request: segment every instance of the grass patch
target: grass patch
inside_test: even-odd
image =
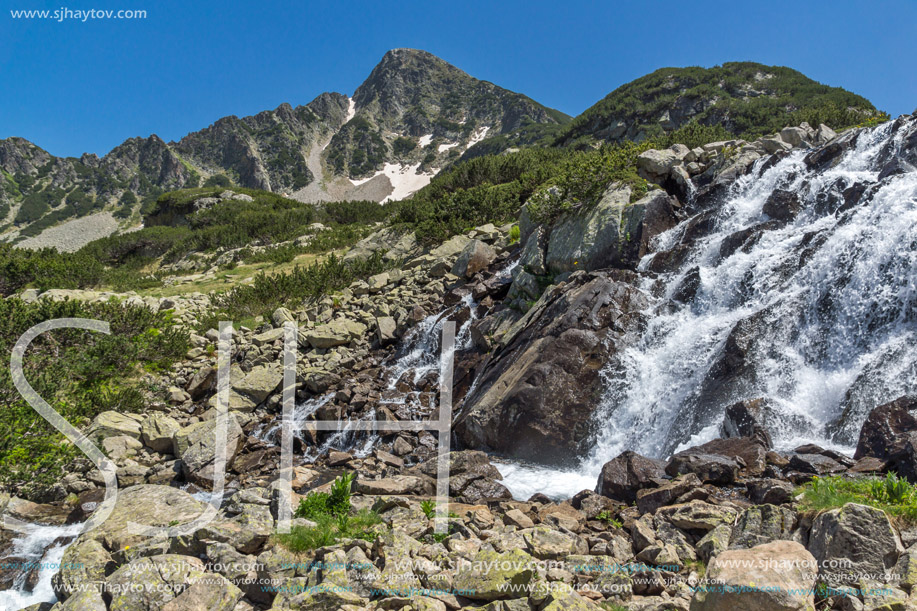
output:
[[[313,527],[294,526],[289,534],[279,534],[275,536],[278,543],[294,552],[302,552],[332,545],[342,539],[361,539],[373,542],[378,535],[380,530],[375,527],[382,523],[380,516],[367,508],[352,514],[350,498],[354,473],[345,473],[333,482],[329,492],[312,492],[302,499],[294,514],[295,517],[309,519],[317,525]]]
[[[888,473],[885,478],[873,477],[866,477],[851,479],[840,476],[822,477],[815,477],[812,481],[797,489],[797,494],[804,495],[799,507],[804,511],[818,512],[841,507],[848,503],[856,503],[866,505],[880,509],[891,517],[910,524],[917,523],[917,488],[894,473]]]

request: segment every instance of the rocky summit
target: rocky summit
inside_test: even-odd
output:
[[[653,107],[620,113],[615,95],[574,121],[519,94],[479,81],[425,51],[391,50],[352,97],[326,93],[306,106],[223,120],[178,142],[131,140],[104,159],[58,160],[23,140],[0,141],[5,180],[86,195],[75,181],[119,176],[106,193],[149,196],[142,229],[89,242],[76,253],[0,248],[0,342],[11,355],[21,334],[48,319],[101,319],[109,332],[54,328],[33,339],[21,361],[26,379],[80,434],[63,436],[21,399],[12,371],[0,377],[5,437],[0,448],[0,608],[36,611],[281,610],[683,611],[868,610],[917,608],[917,406],[917,292],[917,115],[887,120],[854,94],[841,112],[820,110],[793,124],[784,109],[754,123],[740,105],[697,100],[715,75],[723,99],[786,99],[789,69],[731,63],[709,72],[663,70],[630,87],[629,97],[649,84],[669,92],[664,122]],[[397,182],[407,169],[425,183]],[[187,184],[222,173],[227,181]]]

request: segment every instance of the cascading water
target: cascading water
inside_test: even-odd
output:
[[[34,525],[33,530],[12,540],[12,547],[4,558],[0,558],[0,564],[15,564],[14,568],[30,567],[35,566],[35,570],[39,571],[38,580],[29,592],[26,588],[28,570],[20,573],[9,590],[0,592],[0,609],[17,610],[40,603],[55,602],[57,599],[53,591],[51,582],[53,575],[58,572],[63,555],[70,543],[81,531],[83,525],[79,523],[61,526],[52,526]]]
[[[620,357],[617,368],[603,371],[607,386],[596,416],[597,441],[575,472],[543,471],[546,487],[564,489],[568,495],[580,491],[585,480],[594,483],[603,464],[626,449],[659,459],[718,436],[725,407],[737,401],[765,396],[771,404],[768,422],[777,449],[788,450],[808,441],[850,453],[869,409],[917,389],[917,201],[917,169],[903,160],[906,133],[913,148],[917,118],[888,124],[862,132],[830,169],[812,169],[805,163],[806,151],[796,151],[771,166],[766,158],[731,186],[721,206],[688,219],[657,238],[655,252],[688,247],[687,256],[673,269],[652,275],[654,253],[641,260],[643,290],[654,298],[643,337]],[[795,194],[801,205],[797,215],[779,223],[763,211],[775,189]],[[508,487],[522,489],[532,473],[512,471]],[[686,239],[702,215],[710,228]],[[879,176],[891,161],[904,169]],[[693,289],[686,298],[682,287],[693,282]]]

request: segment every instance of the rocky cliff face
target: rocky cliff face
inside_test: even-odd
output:
[[[427,52],[410,49],[395,49],[387,53],[354,95],[355,117],[331,142],[325,155],[334,170],[353,178],[361,178],[383,169],[385,162],[394,158],[404,164],[419,164],[424,171],[440,168],[459,157],[467,148],[486,137],[510,132],[528,123],[551,124],[565,123],[570,117],[539,104],[525,96],[477,79]]]

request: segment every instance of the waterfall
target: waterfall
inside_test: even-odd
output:
[[[600,433],[592,453],[583,463],[582,471],[597,475],[603,463],[627,449],[662,459],[680,449],[718,437],[723,411],[731,402],[762,396],[771,400],[776,412],[769,424],[777,449],[789,450],[807,441],[850,452],[869,408],[917,389],[917,259],[917,171],[878,178],[883,164],[900,151],[903,129],[895,131],[889,123],[864,132],[833,168],[816,172],[804,164],[805,151],[796,151],[759,174],[765,159],[733,185],[714,219],[714,229],[691,244],[690,254],[677,270],[644,282],[648,293],[654,281],[665,288],[650,315],[648,327],[640,342],[626,351],[623,369],[603,371],[608,385],[596,417]],[[797,217],[786,224],[760,227],[754,242],[723,256],[724,244],[730,237],[772,220],[762,209],[775,188],[795,193],[803,205]],[[726,393],[710,392],[710,379],[732,333],[747,338],[751,371]],[[658,238],[657,248],[664,251],[678,243],[694,219],[687,220]],[[682,303],[672,299],[684,279],[693,273],[701,279],[694,298]],[[851,208],[831,206],[840,192],[860,184],[864,194]],[[649,269],[654,254],[641,261],[641,270]]]
[[[842,150],[827,169],[805,161],[811,151],[796,150],[779,159],[763,157],[713,204],[701,194],[688,207],[693,214],[654,240],[654,250],[639,263],[640,287],[650,299],[645,332],[602,371],[604,389],[595,416],[596,441],[577,469],[562,471],[517,464],[499,466],[516,498],[525,498],[540,474],[540,487],[560,498],[594,486],[603,464],[627,449],[658,459],[719,436],[725,408],[738,401],[762,397],[769,401],[766,421],[777,450],[787,451],[807,442],[851,454],[862,424],[871,408],[917,390],[917,169],[914,165],[917,118],[909,117],[840,136]],[[764,211],[775,191],[799,202],[798,209],[778,220]],[[655,258],[665,251],[681,255],[656,264]]]
[[[34,525],[31,531],[13,539],[12,547],[4,558],[0,558],[0,564],[15,562],[17,566],[37,566],[40,575],[31,592],[25,590],[28,571],[23,571],[16,579],[11,589],[0,592],[0,608],[11,611],[46,602],[53,603],[57,600],[52,588],[51,579],[58,572],[63,554],[71,542],[81,531],[83,523],[59,526]]]

